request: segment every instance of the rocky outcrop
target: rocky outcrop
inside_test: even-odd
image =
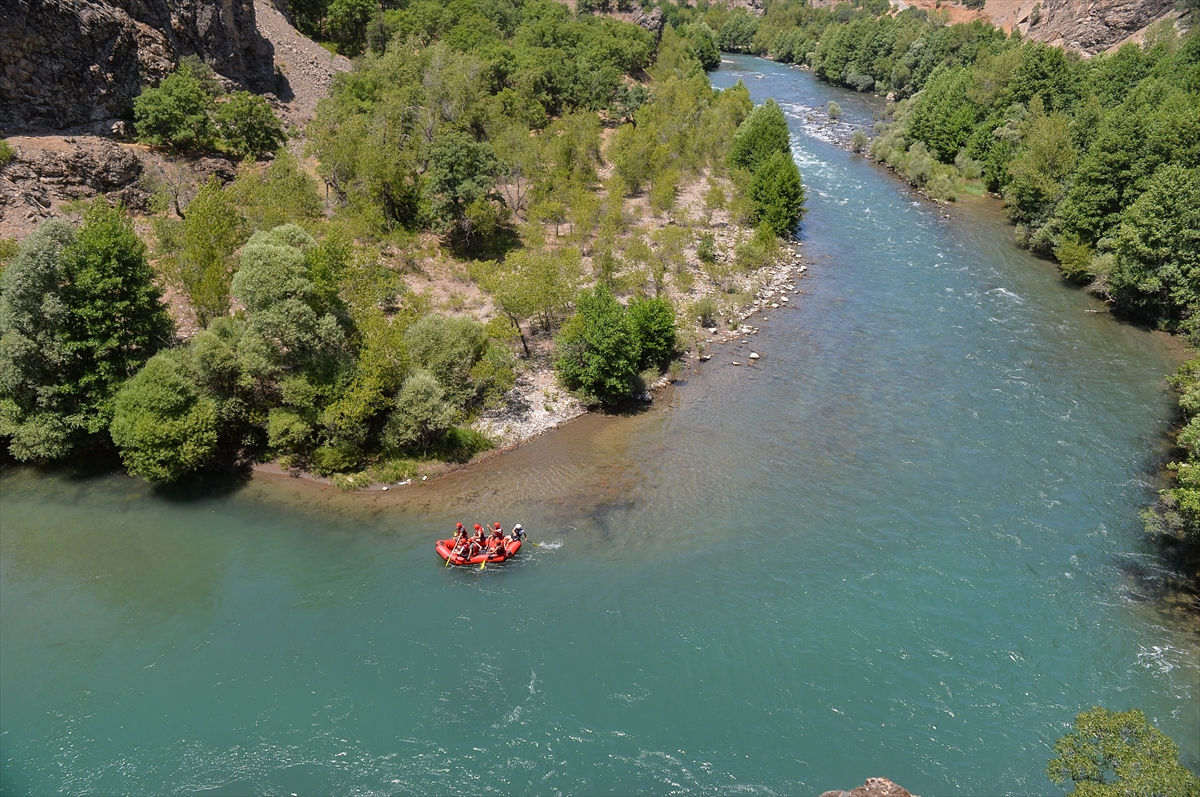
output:
[[[272,45],[257,31],[253,0],[0,0],[0,133],[81,131],[108,132],[113,122],[131,115],[133,101],[144,83],[155,83],[170,72],[182,55],[197,55],[233,84],[260,92],[275,89]]]
[[[868,778],[865,784],[850,791],[826,791],[819,797],[917,797],[902,787],[885,778]]]
[[[1088,53],[1095,53],[1120,43],[1175,9],[1175,0],[1096,0],[1084,3],[1079,0],[1042,0],[1034,24],[1031,5],[1031,15],[1019,21],[1027,38],[1049,42]]]

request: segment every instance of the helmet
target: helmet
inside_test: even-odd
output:
[[[476,523],[475,525],[474,523],[474,529],[478,531],[478,530],[482,530],[482,528],[480,524]]]
[[[461,522],[457,522],[459,523],[456,523],[456,528],[461,529],[463,528],[463,524]]]
[[[514,526],[514,531],[523,530],[523,525],[519,523]]]
[[[501,528],[501,524],[499,522],[497,522],[493,524],[496,529],[500,529]]]

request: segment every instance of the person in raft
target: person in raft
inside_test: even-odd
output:
[[[486,542],[484,531],[480,524],[474,524],[475,534],[469,539],[469,545],[468,558],[472,558],[480,553],[484,549]]]
[[[515,540],[522,540],[525,536],[522,524],[518,523],[513,528],[512,533],[505,538],[506,543]]]
[[[505,541],[505,536],[500,523],[496,522],[486,543],[490,549],[494,550],[503,546]]]
[[[458,521],[453,539],[453,545],[452,554],[457,554],[465,550],[468,542],[468,537],[466,529],[462,523]]]

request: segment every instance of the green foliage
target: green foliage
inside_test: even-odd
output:
[[[753,172],[761,164],[777,153],[786,153],[790,155],[790,138],[785,116],[774,99],[768,99],[765,103],[755,108],[739,126],[733,138],[729,153],[729,161],[733,166],[747,169]]]
[[[582,276],[582,258],[578,248],[568,247],[542,250],[523,249],[513,252],[501,263],[477,263],[472,270],[472,277],[493,296],[500,310],[507,315],[519,332],[528,355],[528,347],[520,324],[533,319],[546,332],[551,331],[574,299]]]
[[[180,69],[168,76],[156,88],[144,88],[134,103],[135,125],[139,142],[183,152],[211,149],[216,140],[216,131],[212,118],[214,101],[199,79],[184,69]]]
[[[11,261],[15,258],[19,251],[20,247],[16,238],[0,238],[0,277]]]
[[[446,393],[440,380],[428,371],[419,370],[414,372],[406,379],[384,428],[382,439],[387,450],[397,452],[405,450],[427,451],[432,444],[452,426],[455,415],[454,408],[446,399]]]
[[[211,68],[193,56],[182,58],[177,69],[156,87],[144,87],[134,103],[135,128],[139,142],[177,152],[199,152],[220,148],[238,157],[259,158],[277,149],[286,139],[281,123],[265,99],[243,91],[222,98],[223,90]]]
[[[713,31],[704,22],[698,22],[684,27],[681,32],[688,40],[695,57],[705,71],[711,71],[717,69],[720,64],[720,54]]]
[[[95,201],[85,212],[83,225],[76,233],[62,222],[46,222],[26,240],[12,264],[5,270],[0,298],[0,435],[9,438],[9,450],[18,460],[43,462],[61,459],[83,445],[102,441],[112,415],[112,400],[119,386],[172,337],[172,326],[155,290],[144,250],[122,208]]]
[[[1069,793],[1083,797],[1118,797],[1122,795],[1157,795],[1161,797],[1194,797],[1200,794],[1200,779],[1179,763],[1179,748],[1171,739],[1152,726],[1140,710],[1112,712],[1100,707],[1094,707],[1077,715],[1071,732],[1059,739],[1054,746],[1055,757],[1048,763],[1046,775],[1059,786],[1071,780],[1075,788]]]
[[[556,369],[566,389],[579,392],[585,400],[612,407],[624,402],[631,393],[641,360],[641,353],[636,333],[624,308],[603,283],[581,293],[577,302],[577,312],[564,326],[556,342]]]
[[[326,25],[330,38],[337,43],[339,52],[350,57],[355,57],[361,53],[366,42],[368,24],[379,9],[378,3],[373,0],[332,0],[327,7],[326,18]]]
[[[493,199],[496,178],[503,169],[490,144],[475,142],[468,134],[457,132],[440,134],[430,145],[427,154],[428,164],[424,184],[424,197],[429,204],[431,216],[437,229],[445,234],[462,234],[468,236],[474,231],[466,211],[476,203]]]
[[[488,341],[483,325],[473,319],[462,317],[449,317],[432,314],[424,317],[409,327],[404,336],[406,348],[414,364],[436,378],[442,389],[445,400],[457,408],[474,399],[479,390],[472,378],[472,370],[488,350]]]
[[[248,238],[235,196],[223,188],[215,176],[203,187],[187,208],[181,231],[181,246],[178,252],[165,258],[164,268],[173,276],[189,299],[199,324],[204,328],[212,318],[228,313],[230,283],[232,278],[234,253]]]
[[[295,157],[281,150],[265,169],[256,164],[242,164],[237,177],[226,189],[231,195],[238,212],[251,230],[267,230],[289,222],[307,226],[322,218],[325,206],[318,192],[316,181],[299,166]]]
[[[722,27],[716,37],[716,44],[722,51],[740,52],[750,50],[759,24],[758,19],[750,14],[743,8],[736,8]]]
[[[16,152],[6,139],[0,139],[0,169],[16,158]]]
[[[842,111],[841,107],[836,102],[831,100],[827,104],[826,112],[831,119],[836,119],[840,118]]]
[[[667,365],[674,353],[676,345],[676,328],[675,313],[669,302],[659,298],[638,298],[631,302],[627,309],[630,324],[640,349],[638,369],[642,371],[653,368],[661,372]]]
[[[790,238],[804,211],[805,195],[799,171],[789,151],[788,153],[776,152],[763,162],[754,174],[749,187],[749,195],[755,206],[752,223],[766,225],[777,237]]]
[[[216,451],[218,436],[218,414],[215,402],[203,395],[188,367],[186,349],[161,353],[150,359],[139,372],[122,386],[116,397],[113,420],[110,429],[128,472],[152,481],[173,481],[206,463]]]
[[[1110,294],[1123,307],[1131,312],[1171,324],[1200,311],[1200,168],[1186,169],[1179,165],[1166,165],[1157,170],[1151,178],[1144,192],[1127,208],[1113,237],[1117,266],[1110,279]]]
[[[213,121],[223,149],[239,158],[261,158],[279,148],[286,139],[282,124],[265,99],[245,91],[238,91],[217,104]]]

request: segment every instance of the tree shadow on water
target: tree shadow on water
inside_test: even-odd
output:
[[[176,482],[155,484],[152,489],[155,496],[169,502],[182,504],[229,496],[236,493],[248,485],[252,476],[252,469],[247,462],[216,467],[191,474]]]

